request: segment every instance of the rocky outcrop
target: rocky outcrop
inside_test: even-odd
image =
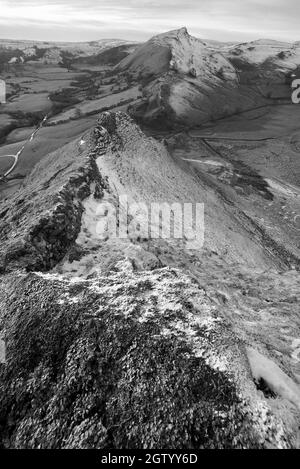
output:
[[[85,146],[76,141],[45,159],[34,170],[11,204],[2,206],[1,236],[2,270],[0,277],[0,344],[5,353],[0,355],[0,446],[4,448],[147,448],[151,449],[250,448],[299,448],[299,429],[300,395],[296,363],[292,361],[286,342],[294,343],[300,325],[297,306],[299,276],[296,271],[280,273],[275,270],[262,272],[250,269],[247,255],[260,257],[264,247],[248,242],[246,229],[242,228],[223,203],[199,178],[195,179],[187,169],[176,163],[161,144],[146,137],[126,114],[103,113],[90,133],[84,137]],[[98,205],[103,201],[115,202],[120,193],[126,193],[131,200],[157,201],[196,200],[202,194],[206,195],[208,223],[208,243],[200,250],[191,250],[181,241],[129,237],[121,240],[111,237],[99,240],[95,227]],[[219,232],[223,232],[229,249],[243,252],[248,247],[245,265],[231,265],[219,251],[225,242]],[[233,238],[227,225],[241,230],[238,237]],[[291,330],[285,330],[287,318]]]
[[[117,264],[114,271],[107,276],[69,282],[63,277],[46,274],[29,274],[13,278],[9,277],[4,281],[5,297],[0,300],[1,311],[5,303],[4,323],[6,334],[7,364],[0,367],[0,430],[2,447],[27,448],[194,448],[289,448],[292,441],[281,420],[275,417],[266,402],[257,394],[244,354],[243,347],[214,309],[213,304],[199,285],[177,270],[166,268],[151,272],[135,273],[131,263],[125,261]]]
[[[136,104],[131,111],[135,118],[148,125],[169,128],[198,126],[205,122],[222,118],[264,105],[290,102],[290,86],[292,72],[296,76],[300,61],[299,48],[296,44],[289,44],[273,41],[255,41],[238,45],[206,42],[190,35],[185,27],[153,37],[118,64],[117,71],[125,71],[140,81],[143,87],[144,102]]]
[[[144,86],[144,102],[132,108],[132,112],[135,117],[144,123],[161,127],[188,126],[194,126],[213,119],[217,119],[237,112],[244,109],[248,109],[264,103],[264,99],[253,89],[249,87],[245,90],[240,87],[238,71],[222,51],[208,46],[205,42],[190,35],[185,27],[153,37],[118,64],[117,70],[129,73],[140,80]]]
[[[8,271],[17,269],[36,270],[47,270],[54,266],[65,254],[77,237],[81,227],[81,218],[83,210],[82,202],[90,193],[91,184],[95,183],[100,188],[102,181],[93,157],[86,152],[81,153],[77,144],[71,144],[49,156],[37,165],[25,182],[23,187],[12,199],[1,206],[0,213],[0,270],[3,274]]]

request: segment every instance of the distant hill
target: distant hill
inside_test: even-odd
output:
[[[80,57],[93,57],[105,51],[130,44],[128,41],[116,39],[105,39],[97,41],[72,43],[66,42],[50,42],[28,41],[6,40],[0,39],[0,64],[9,63],[13,58],[17,62],[30,61],[32,60],[47,64],[57,64],[63,62],[66,57],[70,59],[74,60]],[[123,55],[120,59],[124,57]]]
[[[290,95],[289,82],[289,74],[300,66],[300,47],[298,43],[292,44],[268,40],[261,40],[238,44],[214,42],[201,40],[190,35],[186,28],[180,28],[154,37],[139,47],[117,65],[116,71],[125,71],[141,81],[144,87],[145,102],[134,111],[135,116],[147,123],[173,126],[175,122],[180,125],[197,125],[212,119],[217,119],[265,104],[270,100],[289,99]]]

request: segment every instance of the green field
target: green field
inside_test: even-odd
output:
[[[0,182],[0,199],[13,193],[23,182],[19,179],[13,184],[13,178],[24,178],[29,174],[35,165],[46,155],[62,147],[76,138],[80,139],[83,133],[94,126],[97,113],[109,109],[126,111],[128,106],[141,97],[141,92],[136,84],[127,82],[126,76],[115,74],[112,67],[106,66],[74,64],[73,68],[69,70],[61,66],[49,65],[33,62],[28,62],[17,67],[13,67],[2,76],[7,82],[8,97],[7,103],[0,106],[0,156],[15,155],[24,147],[15,169],[10,175],[10,182]],[[11,166],[10,162],[11,158],[0,158],[0,177]],[[48,120],[38,132],[31,137],[47,114]]]
[[[14,159],[11,157],[3,157],[5,158],[0,157],[0,174],[4,174],[11,166],[13,163]]]

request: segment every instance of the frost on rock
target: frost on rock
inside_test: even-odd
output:
[[[299,338],[299,276],[296,271],[279,273],[259,264],[263,251],[256,248],[240,225],[223,215],[229,211],[199,179],[193,179],[174,162],[164,146],[146,137],[127,115],[103,113],[88,140],[89,150],[73,157],[77,145],[51,157],[47,162],[49,174],[41,162],[30,177],[29,186],[14,199],[15,209],[5,206],[1,213],[0,262],[4,275],[0,275],[0,337],[5,347],[5,355],[0,351],[0,448],[173,448],[282,448],[299,447],[299,402],[298,386],[295,382],[298,366],[294,358]],[[200,252],[188,249],[182,240],[155,240],[144,238],[115,239],[109,235],[100,239],[98,230],[104,202],[114,203],[125,192],[131,201],[184,200],[194,202],[207,195],[208,243]],[[29,189],[34,182],[40,191],[33,195]],[[226,259],[222,254],[230,247],[230,251]]]
[[[244,448],[287,447],[291,445],[283,424],[271,411],[266,402],[256,394],[252,378],[243,360],[243,350],[200,286],[178,270],[167,268],[135,273],[130,262],[123,260],[108,275],[69,281],[62,276],[32,274],[21,276],[14,280],[14,288],[1,305],[6,307],[5,325],[7,352],[7,366],[0,368],[0,392],[3,397],[0,406],[1,447],[32,448],[202,448]]]

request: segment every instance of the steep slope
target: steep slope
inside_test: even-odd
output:
[[[101,120],[95,134],[100,135],[97,149],[102,148],[105,156],[97,158],[97,166],[102,178],[110,180],[110,186],[115,188],[115,197],[125,194],[129,202],[146,203],[150,208],[152,203],[168,203],[191,204],[194,208],[198,205],[205,204],[205,239],[204,248],[219,254],[229,262],[238,262],[260,268],[289,265],[288,255],[281,254],[280,250],[266,245],[264,235],[250,219],[212,186],[204,174],[197,173],[187,164],[182,161],[175,161],[170,155],[165,147],[153,139],[148,139],[129,118],[121,113],[114,114],[104,113],[104,122],[111,120],[112,132],[112,144],[106,145],[106,139],[111,142],[106,130],[102,136]],[[59,224],[59,229],[68,228],[74,212],[76,220],[82,212],[82,206],[76,194],[85,194],[92,190],[90,186],[96,177],[95,164],[88,154],[87,143],[81,144],[77,141],[57,151],[37,165],[27,180],[24,188],[5,205],[1,208],[0,221],[2,246],[0,251],[1,265],[2,269],[13,268],[15,258],[24,259],[26,268],[42,267],[49,268],[51,261],[48,255],[48,241],[40,237],[43,225],[49,223],[49,206],[55,206],[55,211],[64,222]],[[69,191],[60,186],[60,178],[65,178],[69,171],[77,169],[79,187],[70,199]],[[40,252],[43,257],[42,263],[30,267],[31,250]],[[54,179],[58,189],[53,191],[53,185],[49,189],[49,167],[60,176]],[[57,220],[53,215],[54,236],[49,235],[50,241],[56,242],[55,232]],[[66,196],[72,205],[64,212],[65,203],[60,203]],[[88,156],[88,163],[83,167],[81,151]],[[178,248],[182,243],[181,237],[172,241]],[[95,210],[93,197],[87,203]],[[35,264],[39,258],[36,253],[33,257]],[[104,191],[97,186],[97,193]],[[56,248],[56,254],[60,254],[61,250]],[[62,235],[59,239],[69,239]],[[111,196],[109,191],[107,195],[110,201]],[[48,230],[51,234],[52,230],[49,225]],[[188,237],[183,244],[188,244]],[[202,237],[199,242],[201,247]],[[79,158],[73,158],[77,154]]]
[[[199,39],[189,35],[186,28],[181,29],[168,32],[154,37],[145,44],[139,47],[135,52],[125,59],[119,64],[119,68],[129,69],[133,72],[144,75],[157,75],[165,71],[173,70],[185,74],[189,74],[193,77],[211,77],[215,74],[223,67],[223,73],[227,78],[236,79],[235,70],[222,55],[217,53],[212,57],[205,43]]]
[[[177,123],[183,125],[196,125],[213,118],[217,118],[234,112],[239,108],[255,106],[261,99],[254,91],[243,92],[239,87],[239,78],[234,66],[230,62],[218,49],[213,49],[204,42],[189,35],[185,27],[155,37],[139,48],[117,66],[117,70],[124,70],[140,78],[144,86],[145,102],[143,107],[134,111],[135,115],[144,121],[161,125],[173,125]]]
[[[296,73],[300,65],[300,50],[297,44],[290,44],[273,41],[263,40],[240,44],[216,44],[200,40],[189,35],[186,28],[155,36],[119,63],[117,70],[126,71],[139,79],[144,88],[144,104],[132,110],[136,118],[147,124],[171,127],[175,125],[188,126],[196,126],[206,122],[268,104],[276,104],[279,99],[290,103],[290,91],[291,73]]]
[[[94,130],[42,161],[34,170],[19,193],[1,209],[0,339],[5,345],[5,355],[0,357],[0,424],[1,446],[8,448],[280,448],[299,447],[300,376],[297,359],[299,273],[294,271],[279,272],[273,267],[286,264],[284,258],[266,249],[263,240],[232,206],[210,187],[204,176],[195,176],[188,166],[172,158],[164,146],[152,139],[148,139],[126,114],[102,114]],[[141,204],[136,207],[137,213],[127,212],[118,198],[123,195],[127,197],[130,204],[143,202],[149,208],[153,202],[206,202],[205,245],[189,244],[188,239],[154,238],[137,228],[119,237],[102,222],[113,218],[112,205],[122,222],[137,220],[140,227],[146,220]]]
[[[13,270],[15,262],[17,268],[36,269],[48,269],[64,254],[66,250],[75,240],[80,230],[80,224],[83,208],[80,201],[90,193],[90,185],[93,180],[96,167],[94,162],[81,148],[79,143],[75,141],[54,153],[37,165],[26,180],[24,185],[9,202],[1,206],[0,213],[1,234],[0,263],[0,271],[5,271],[9,264]]]

